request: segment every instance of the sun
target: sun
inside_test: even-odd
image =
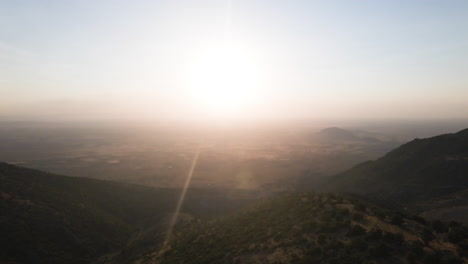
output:
[[[191,97],[194,104],[206,114],[213,116],[237,116],[248,113],[258,101],[260,85],[260,76],[261,68],[255,59],[255,54],[244,48],[230,44],[210,47],[198,52],[193,61],[190,65],[188,85]]]

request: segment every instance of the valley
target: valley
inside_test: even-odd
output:
[[[300,185],[284,185],[285,178],[268,177],[273,184],[263,186],[249,185],[247,179],[233,178],[229,173],[217,179],[221,184],[203,185],[200,177],[190,184],[180,211],[175,211],[182,191],[176,184],[170,187],[130,183],[135,180],[112,181],[88,178],[63,176],[0,162],[0,225],[2,236],[0,261],[7,263],[65,263],[129,264],[164,263],[406,263],[465,263],[468,256],[468,233],[466,187],[467,163],[466,154],[468,135],[464,130],[457,133],[410,141],[374,161],[367,161],[335,175],[320,177],[316,179],[296,178]],[[358,144],[363,140],[337,127],[313,134],[314,139],[321,138],[323,146]],[[202,157],[196,167],[197,175],[209,175],[218,156],[213,154],[209,166],[205,165],[209,156]],[[277,148],[277,156],[270,160],[278,166],[280,153]],[[233,167],[220,167],[218,173],[229,172]],[[247,185],[234,185],[235,181],[241,181]]]

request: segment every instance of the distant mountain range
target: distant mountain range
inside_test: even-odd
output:
[[[351,142],[374,143],[378,143],[380,142],[377,138],[368,136],[359,136],[355,133],[351,131],[336,127],[330,127],[322,130],[312,135],[310,139],[325,143],[336,143]]]
[[[331,128],[326,128],[315,134],[315,137],[322,140],[337,140],[342,141],[347,140],[351,141],[359,139],[351,132],[337,127],[329,127]]]

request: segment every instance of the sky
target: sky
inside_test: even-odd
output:
[[[458,0],[356,0],[352,1],[246,0],[95,1],[79,0],[0,0],[0,118],[61,120],[74,119],[238,119],[312,118],[373,119],[385,118],[443,119],[468,118],[468,1]]]

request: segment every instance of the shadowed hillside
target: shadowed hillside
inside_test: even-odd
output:
[[[416,139],[398,148],[379,159],[363,163],[347,171],[336,176],[325,186],[325,190],[330,191],[350,192],[384,199],[407,205],[419,205],[423,202],[437,200],[438,198],[449,199],[451,194],[462,192],[468,188],[468,129],[452,134],[448,134],[426,139]]]
[[[87,263],[105,253],[119,250],[131,240],[137,239],[148,230],[158,230],[162,233],[167,227],[167,222],[174,210],[180,190],[158,189],[135,185],[81,178],[61,176],[30,169],[23,168],[0,162],[0,261],[12,261],[12,263]],[[183,211],[189,215],[207,215],[224,211],[249,199],[248,195],[196,190],[190,190]]]

